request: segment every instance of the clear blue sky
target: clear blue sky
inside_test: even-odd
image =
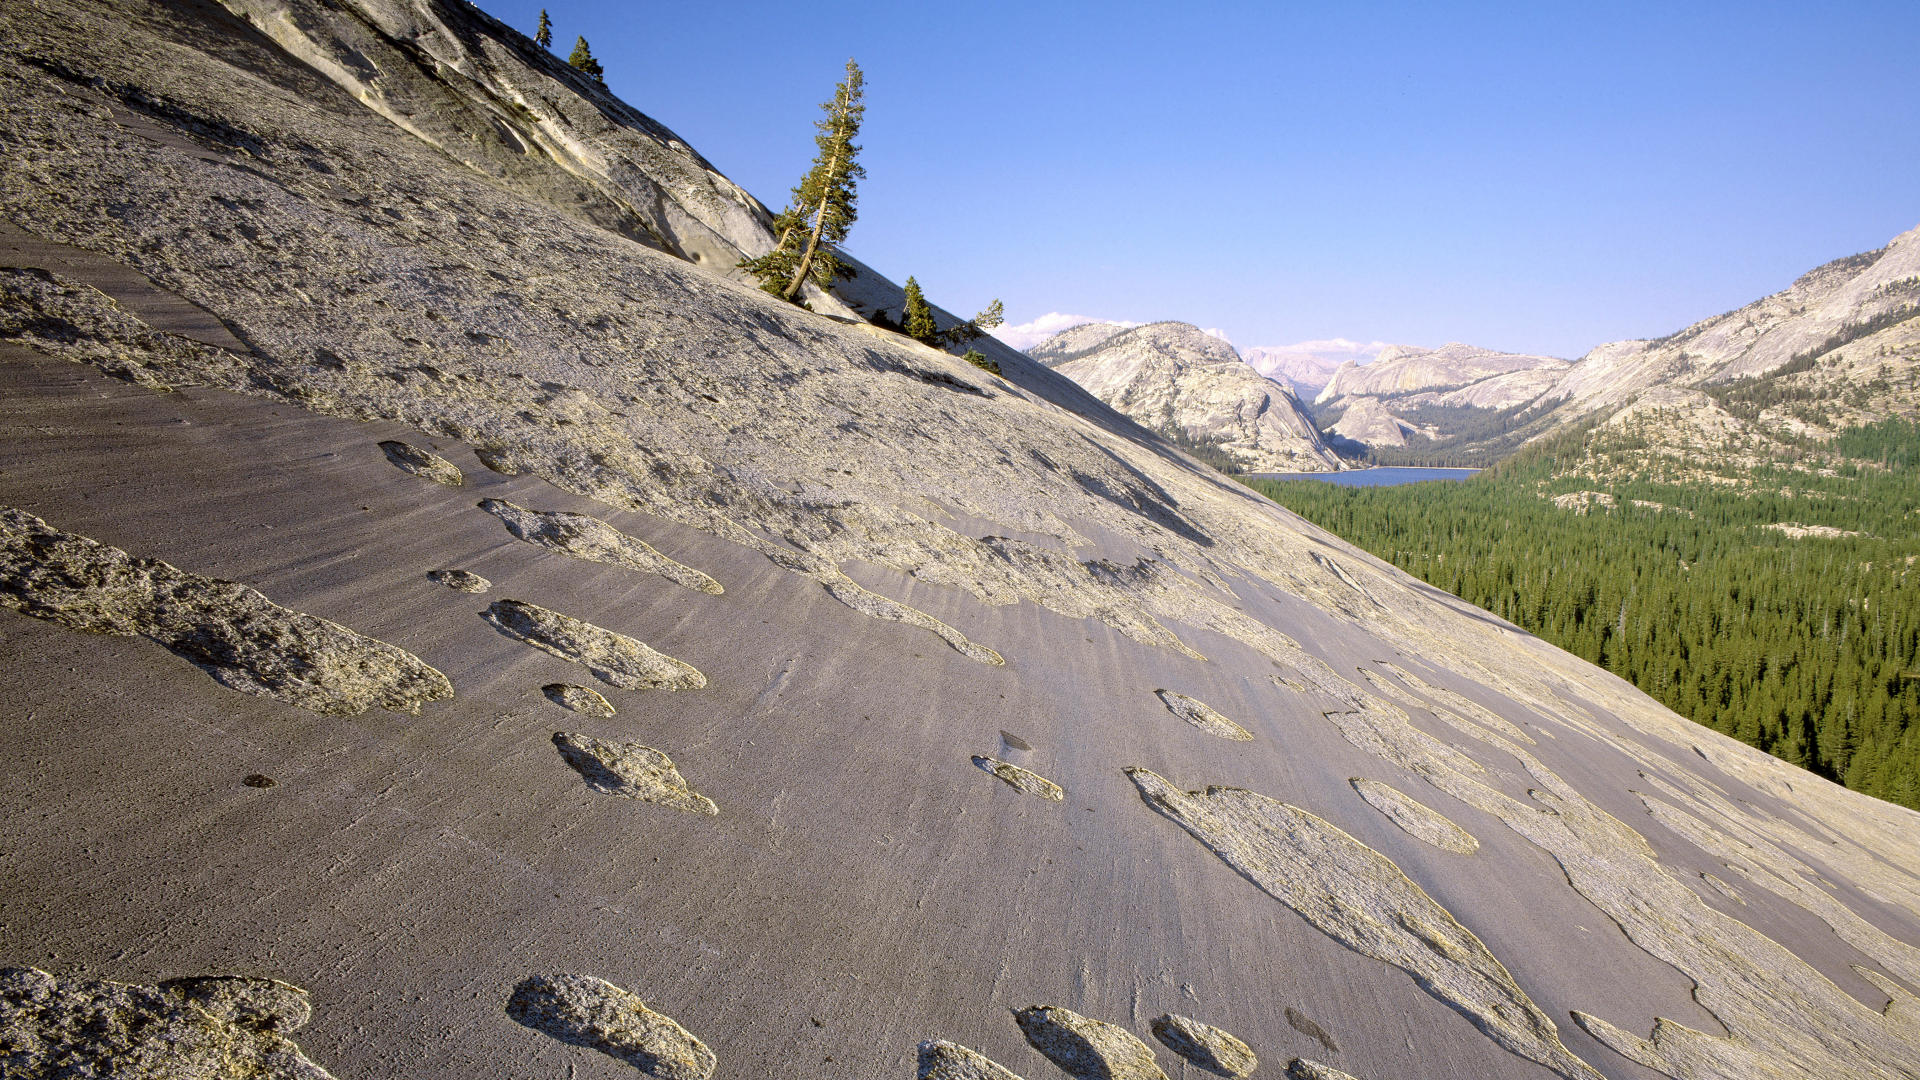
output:
[[[1879,246],[1920,220],[1920,1],[1833,3],[1198,4],[647,3],[625,0],[546,0],[561,57],[586,34],[614,92],[676,131],[737,182],[777,209],[812,158],[811,125],[851,55],[868,75],[863,186],[849,250],[898,281],[915,274],[935,302],[967,313],[1000,296],[1013,323],[1053,311],[1134,320],[1173,318],[1223,328],[1242,347],[1338,336],[1436,345],[1449,340],[1571,357],[1609,339],[1660,335],[1762,296],[1823,261]],[[484,0],[487,11],[531,34],[539,0]]]

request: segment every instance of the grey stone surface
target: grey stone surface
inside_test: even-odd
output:
[[[154,987],[54,975],[31,967],[0,969],[0,1068],[9,1079],[36,1080],[72,1077],[133,1077],[165,1080],[330,1080],[329,1075],[282,1035],[304,1024],[310,1009],[301,990],[266,979],[209,978],[177,980]]]
[[[79,631],[150,638],[234,690],[271,697],[323,714],[352,715],[374,706],[417,715],[423,703],[451,697],[454,689],[443,674],[410,653],[327,620],[283,607],[243,584],[198,575],[55,528],[24,510],[0,505],[0,605]]]
[[[1238,1080],[1252,1074],[1258,1064],[1257,1056],[1247,1044],[1224,1030],[1177,1014],[1165,1014],[1152,1020],[1151,1029],[1156,1039],[1195,1066],[1208,1072]]]
[[[1231,344],[1186,323],[1165,322],[1123,329],[1104,324],[1075,327],[1038,346],[1031,353],[1147,428],[1218,449],[1249,472],[1322,471],[1341,467],[1289,387],[1264,377],[1243,362]]]
[[[513,1020],[568,1044],[593,1049],[630,1065],[643,1074],[663,1080],[707,1080],[716,1069],[716,1056],[704,1043],[667,1016],[652,1010],[634,993],[593,976],[570,973],[530,976],[516,986],[505,1010]]]
[[[1920,816],[1852,794],[1682,720],[1604,673],[1413,581],[1202,468],[1052,371],[1006,352],[1001,379],[887,333],[777,303],[694,254],[701,178],[686,172],[686,202],[622,224],[611,191],[543,149],[511,159],[469,142],[516,93],[555,98],[502,126],[614,123],[618,107],[468,8],[440,3],[249,6],[262,25],[318,43],[291,53],[248,21],[200,0],[42,0],[0,7],[0,216],[32,238],[0,276],[0,500],[65,532],[248,588],[403,648],[460,688],[407,722],[375,713],[324,723],[284,699],[232,692],[147,642],[0,611],[0,820],[8,821],[0,961],[151,985],[180,973],[272,971],[320,1002],[299,1045],[340,1075],[440,1079],[629,1070],[509,1021],[499,1002],[530,971],[588,971],[645,993],[714,1045],[730,1075],[908,1075],[920,1036],[938,1032],[1032,1076],[1047,1070],[1002,1006],[1043,999],[1140,1030],[1162,1008],[1195,1013],[1277,1056],[1309,1047],[1288,1009],[1338,1035],[1340,1067],[1361,1076],[1536,1080],[1549,1072],[1490,1036],[1447,1000],[1444,944],[1431,987],[1291,910],[1141,801],[1120,767],[1263,793],[1351,837],[1339,865],[1391,867],[1452,917],[1416,922],[1485,972],[1492,957],[1577,1058],[1609,1078],[1836,1075],[1908,1080],[1920,915]],[[699,693],[629,695],[591,738],[667,749],[727,813],[670,813],[599,797],[555,753],[555,709],[532,688],[582,676],[572,657],[503,640],[470,597],[420,580],[431,567],[464,567],[554,614],[699,665]],[[483,498],[604,520],[727,587],[718,595],[587,559],[542,557],[473,505]],[[1353,795],[1350,776],[1373,776],[1470,827],[1481,851],[1465,859],[1422,844]],[[1068,793],[1061,803],[1010,797],[964,764],[1007,730],[998,756],[1042,769]],[[1224,707],[1261,734],[1251,744],[1201,737],[1157,713],[1155,686]],[[400,476],[372,446],[381,440],[427,447],[466,470],[459,490]],[[1381,873],[1356,876],[1338,902],[1373,911]],[[1432,953],[1396,920],[1387,937]]]
[[[1014,1017],[1029,1043],[1075,1080],[1167,1080],[1150,1047],[1120,1026],[1085,1016],[1059,1006],[1039,1005],[1017,1010]]]

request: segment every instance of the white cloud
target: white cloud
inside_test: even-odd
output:
[[[1324,358],[1354,359],[1362,364],[1368,363],[1391,343],[1380,341],[1360,342],[1341,337],[1332,339],[1318,339],[1283,345],[1264,347],[1261,351],[1269,353],[1302,353]]]
[[[1226,331],[1220,328],[1205,328],[1201,331],[1208,335],[1213,336],[1229,345],[1233,344]]]
[[[1066,329],[1090,323],[1104,322],[1127,327],[1142,325],[1137,322],[1114,320],[1055,312],[1049,312],[1025,323],[1015,324],[1003,324],[992,331],[993,336],[1017,350],[1023,351]]]

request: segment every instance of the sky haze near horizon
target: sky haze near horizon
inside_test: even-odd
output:
[[[1220,330],[1242,347],[1344,337],[1436,346],[1447,341],[1573,357],[1604,341],[1662,335],[1779,290],[1812,266],[1882,245],[1920,222],[1920,3],[1859,1],[1810,9],[1789,4],[1213,5],[1173,15],[1162,4],[979,4],[963,9],[846,3],[810,18],[785,5],[636,5],[603,0],[547,1],[559,57],[584,33],[616,94],[675,131],[726,175],[777,210],[813,158],[812,125],[851,55],[868,77],[859,212],[846,249],[898,282],[914,274],[933,301],[965,316],[1000,297],[1013,324],[1058,311],[1122,321],[1181,320]],[[542,3],[486,0],[489,13],[530,34]]]

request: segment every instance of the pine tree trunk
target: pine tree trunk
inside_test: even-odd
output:
[[[830,160],[819,208],[816,213],[816,221],[810,233],[807,246],[797,266],[793,277],[782,295],[789,301],[796,295],[806,278],[824,227],[824,218],[837,172],[840,151],[837,144]],[[836,124],[836,136],[840,127]]]

